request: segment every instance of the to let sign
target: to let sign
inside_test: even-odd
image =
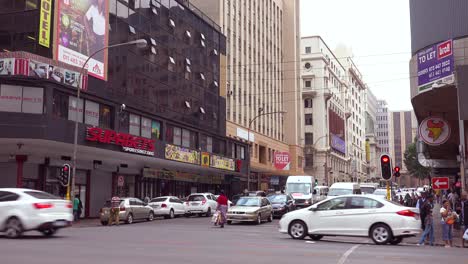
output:
[[[274,157],[274,165],[276,169],[281,170],[289,170],[290,168],[290,156],[288,152],[275,152]]]
[[[432,178],[432,188],[435,190],[445,190],[449,189],[449,178],[447,177],[436,177]]]
[[[431,46],[421,51],[417,55],[418,84],[419,92],[423,92],[432,89],[434,83],[449,84],[453,83],[454,79],[453,73],[454,69],[453,48],[453,40],[447,40],[447,41]]]

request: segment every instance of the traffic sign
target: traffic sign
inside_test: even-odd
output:
[[[432,188],[435,190],[445,190],[449,189],[449,178],[447,177],[433,177],[432,180]]]
[[[124,185],[124,176],[120,175],[118,177],[118,187],[123,187]]]

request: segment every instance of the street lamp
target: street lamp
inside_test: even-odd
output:
[[[73,153],[73,160],[72,167],[73,165],[72,173],[71,188],[71,192],[66,191],[69,199],[71,200],[75,190],[76,167],[77,151],[78,126],[78,110],[75,114],[74,134]],[[82,81],[83,72],[87,64],[91,58],[100,52],[107,49],[124,46],[137,45],[138,48],[145,48],[147,45],[147,41],[144,39],[139,39],[131,41],[122,43],[106,46],[96,51],[89,56],[85,62],[80,70],[79,80]],[[77,91],[77,104],[80,98],[81,84]]]
[[[275,112],[261,113],[260,113],[256,116],[251,119],[250,119],[248,127],[248,139],[247,152],[249,156],[249,162],[247,170],[247,174],[248,182],[247,190],[251,191],[250,190],[250,180],[251,164],[250,145],[250,136],[251,126],[254,121],[259,117],[267,115],[276,114],[285,114],[288,112],[286,111],[273,111]],[[261,108],[259,112],[263,111]]]

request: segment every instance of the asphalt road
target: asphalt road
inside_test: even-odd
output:
[[[0,237],[0,264],[21,264],[26,263],[43,264],[96,264],[100,263],[119,264],[160,263],[182,264],[191,263],[235,264],[250,263],[350,263],[360,264],[375,263],[381,264],[390,263],[447,263],[468,264],[468,249],[455,248],[447,249],[440,247],[418,247],[414,245],[404,244],[397,246],[376,246],[365,238],[325,238],[321,241],[315,242],[307,240],[297,241],[277,232],[277,221],[263,224],[259,226],[247,224],[232,225],[222,229],[211,226],[208,218],[180,218],[171,220],[159,220],[128,225],[105,227],[94,224],[88,227],[75,227],[62,230],[55,237],[45,238],[36,232],[26,233],[22,239],[10,240]]]

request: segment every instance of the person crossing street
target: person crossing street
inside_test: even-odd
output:
[[[226,196],[225,195],[223,189],[222,191],[221,189],[220,194],[217,200],[218,206],[217,210],[219,211],[221,216],[219,221],[218,222],[220,228],[224,228],[224,224],[226,223],[226,215],[228,208],[228,200]]]

